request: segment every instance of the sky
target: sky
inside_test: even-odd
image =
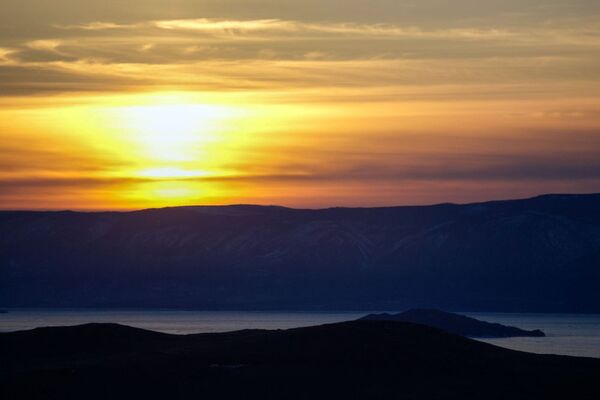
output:
[[[596,0],[369,0],[169,0],[2,0],[0,19],[0,209],[55,209],[114,210],[198,204],[275,204],[293,207],[372,206],[466,202],[526,197],[544,193],[600,193],[600,3]]]

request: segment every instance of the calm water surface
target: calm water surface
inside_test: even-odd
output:
[[[92,322],[113,322],[166,333],[181,334],[209,332],[222,332],[243,329],[283,329],[351,320],[364,316],[366,312],[226,312],[159,310],[45,309],[9,309],[9,313],[0,315],[0,331],[4,332],[21,330],[44,326],[57,326],[74,325]],[[540,338],[487,339],[484,341],[503,347],[530,352],[595,357],[600,358],[600,315],[541,314],[485,313],[465,313],[482,320],[516,326],[526,329],[542,329],[548,337]]]
[[[520,327],[527,330],[540,329],[547,335],[542,338],[522,338],[486,339],[485,342],[512,349],[543,354],[559,354],[600,358],[600,315],[596,314],[522,314],[500,313],[465,313],[468,315],[482,320]]]

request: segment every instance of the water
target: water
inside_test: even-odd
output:
[[[0,331],[4,332],[30,329],[43,326],[57,326],[74,325],[92,322],[113,322],[166,333],[183,334],[209,332],[223,332],[242,329],[283,329],[345,321],[355,319],[367,314],[364,312],[224,312],[163,310],[45,309],[10,309],[8,314],[0,314]],[[535,338],[484,339],[485,342],[512,349],[544,354],[559,354],[600,358],[600,315],[540,314],[484,313],[463,313],[482,320],[516,326],[525,329],[542,329],[548,337]]]
[[[557,354],[600,358],[600,314],[522,314],[500,313],[465,313],[468,315],[482,320],[520,327],[527,330],[540,329],[547,335],[542,338],[531,338],[525,337],[497,339],[485,339],[484,341],[499,346],[517,350],[543,354]]]

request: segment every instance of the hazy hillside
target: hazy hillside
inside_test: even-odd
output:
[[[481,204],[355,209],[296,210],[278,207],[243,206],[170,208],[124,213],[24,212],[0,212],[0,306],[142,306],[216,308],[323,308],[402,309],[415,306],[465,310],[600,311],[600,195],[549,195],[526,200],[490,202]]]

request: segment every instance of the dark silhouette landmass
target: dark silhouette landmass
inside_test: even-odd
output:
[[[538,329],[534,330],[525,330],[515,327],[507,326],[497,323],[491,323],[462,315],[433,309],[413,309],[401,313],[393,314],[386,313],[374,314],[370,314],[360,319],[362,320],[395,321],[407,322],[424,325],[440,329],[455,334],[467,337],[480,338],[497,338],[520,337],[544,337],[545,333]]]
[[[0,397],[7,399],[139,399],[162,398],[279,399],[382,399],[538,399],[561,398],[598,399],[600,391],[597,379],[600,373],[600,359],[530,354],[501,348],[425,326],[395,321],[354,321],[349,322],[286,330],[252,330],[214,334],[170,335],[113,324],[91,324],[71,327],[43,328],[20,332],[0,334]]]
[[[275,309],[386,310],[429,308],[480,311],[551,312],[600,312],[600,195],[548,195],[529,199],[461,205],[443,204],[434,206],[305,210],[262,206],[183,207],[127,212],[0,212],[0,307],[161,307],[221,310]]]

